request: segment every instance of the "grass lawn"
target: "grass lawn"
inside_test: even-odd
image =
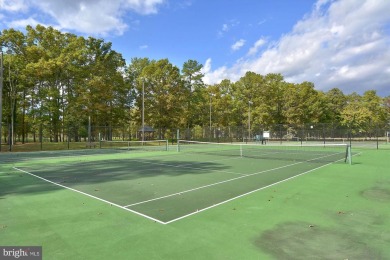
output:
[[[343,164],[332,164],[287,181],[166,225],[160,224],[109,204],[51,184],[24,173],[14,170],[12,162],[0,164],[0,245],[43,246],[43,259],[310,259],[390,259],[390,183],[390,151],[387,145],[378,150],[362,150],[360,154],[353,158],[353,165]]]

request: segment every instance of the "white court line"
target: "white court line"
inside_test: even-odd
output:
[[[159,220],[146,215],[141,213],[127,208],[117,204],[98,197],[92,195],[66,186],[62,185],[44,178],[36,175],[24,170],[15,167],[12,168],[16,170],[27,174],[40,179],[50,183],[69,190],[79,193],[97,200],[99,200],[106,203],[117,207],[141,216],[159,223],[162,224],[166,224],[166,223]]]
[[[18,171],[23,172],[37,178],[63,188],[73,191],[103,202],[133,213],[151,220],[164,225],[172,223],[182,219],[196,214],[231,201],[261,190],[289,180],[318,169],[331,164],[335,162],[329,163],[302,173],[274,183],[269,185],[246,193],[221,202],[205,208],[198,210],[197,211],[166,222],[162,221],[136,211],[126,208],[130,206],[122,206],[117,204],[81,191],[59,184],[49,180],[26,171],[15,167],[12,168]],[[289,165],[251,174],[249,176],[256,174],[259,174],[265,172],[287,167],[292,166],[296,164],[303,163],[303,162],[293,164]],[[236,178],[225,181],[224,182],[230,181],[248,176],[241,176]],[[313,159],[306,161],[310,161],[330,156],[330,155],[326,156],[320,157]],[[217,183],[206,186],[212,186],[218,184]],[[153,199],[154,201],[165,197],[159,198]],[[175,196],[172,194],[164,197]],[[335,161],[336,162],[344,159],[340,159]],[[191,190],[203,188],[201,187],[197,188]],[[175,193],[176,195],[181,193]],[[139,203],[131,205],[141,204]],[[192,191],[188,190],[187,192]],[[146,202],[141,202],[142,203]]]
[[[214,186],[232,181],[246,177],[275,170],[287,167],[292,166],[299,163],[294,163],[296,164],[292,164],[279,167],[254,173],[241,176],[223,181],[218,182],[206,185],[176,193],[148,200],[143,201],[128,205],[124,206],[125,207],[129,207],[154,201],[170,197],[183,194],[184,193],[186,193],[198,190],[209,187]]]
[[[196,214],[207,210],[218,206],[237,199],[248,195],[253,193],[273,186],[287,181],[292,179],[303,175],[319,169],[339,161],[341,161],[345,159],[340,159],[323,165],[322,165],[318,167],[288,178],[257,189],[254,190],[240,195],[232,198],[213,205],[196,211],[188,214],[169,221],[165,222],[165,224],[169,224],[185,218]],[[356,156],[362,154],[362,152],[360,152],[352,156]]]
[[[190,192],[210,187],[237,180],[243,178],[249,177],[251,176],[260,174],[277,170],[285,168],[310,161],[331,156],[332,155],[327,155],[325,156],[319,157],[317,158],[299,162],[282,166],[275,168],[270,169],[257,172],[250,174],[244,174],[241,176],[226,180],[206,185],[176,193],[156,198],[143,201],[131,204],[124,206],[125,207],[131,207],[137,205],[146,203],[162,199]]]
[[[165,224],[169,224],[185,218],[196,214],[207,210],[221,205],[237,199],[248,195],[261,190],[265,189],[284,182],[316,170],[326,166],[332,164],[333,162],[326,164],[310,170],[288,178],[257,189],[251,191],[237,196],[205,208],[196,211],[180,217],[169,221],[165,222]]]

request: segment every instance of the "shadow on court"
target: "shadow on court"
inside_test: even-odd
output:
[[[0,172],[0,197],[10,194],[37,193],[55,191],[62,188],[25,173],[27,172],[58,184],[73,188],[80,188],[87,191],[104,191],[119,195],[119,193],[125,190],[134,190],[143,193],[150,189],[154,190],[173,185],[169,177],[175,177],[177,183],[177,176],[194,175],[204,175],[213,172],[223,172],[229,170],[229,166],[216,162],[199,162],[180,160],[160,160],[156,158],[150,159],[114,159],[104,160],[68,162],[56,162],[54,158],[30,165],[27,163],[21,166],[10,164],[6,166],[3,163]],[[28,159],[35,158],[31,154],[22,158],[27,162]],[[23,171],[21,171],[11,168],[14,166]]]

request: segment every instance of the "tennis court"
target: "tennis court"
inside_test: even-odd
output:
[[[47,182],[47,185],[55,185],[104,202],[163,224],[168,224],[181,219],[279,183],[332,163],[345,163],[348,156],[348,145],[330,145],[286,146],[250,144],[222,144],[181,141],[178,146],[169,146],[164,141],[151,145],[135,145],[128,142],[121,142],[100,144],[99,148],[80,151],[40,153],[26,157],[19,155],[13,167],[23,173],[28,174]]]

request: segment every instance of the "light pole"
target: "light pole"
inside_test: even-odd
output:
[[[0,152],[1,152],[2,134],[2,102],[3,84],[3,52],[1,48],[0,65]]]
[[[251,109],[252,101],[249,101],[248,103],[249,107],[248,116],[248,128],[249,138],[249,142],[251,139]]]
[[[144,121],[144,109],[145,111],[144,102],[144,79],[142,79],[142,141],[144,141],[145,128]]]
[[[212,98],[216,95],[212,93],[209,93],[209,129],[210,135],[209,139],[211,143],[212,137],[212,132],[213,134],[212,127]]]
[[[210,92],[209,99],[209,127],[210,137],[210,141],[211,143],[212,132],[211,127],[212,129],[212,115],[211,117],[212,109],[212,105],[211,100],[212,102],[212,96]]]
[[[9,151],[11,151],[14,143],[14,111],[15,99],[14,90],[12,85],[11,76],[11,69],[10,64],[11,66],[11,60],[9,60],[9,80],[10,88],[11,106],[11,121],[9,137]],[[9,49],[8,48],[7,53],[11,58],[12,53],[13,52]]]

